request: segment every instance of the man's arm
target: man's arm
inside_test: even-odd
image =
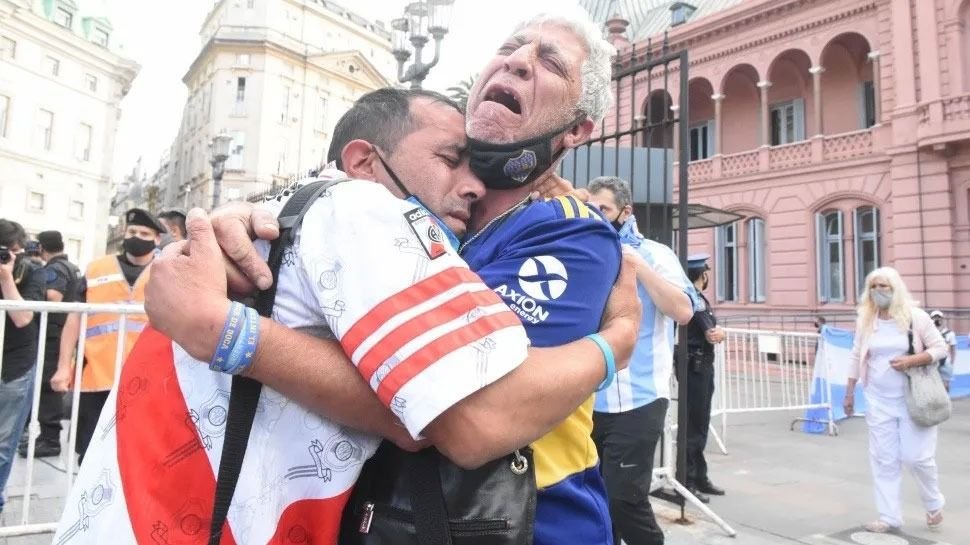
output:
[[[68,313],[62,331],[59,343],[59,354],[57,368],[50,380],[50,387],[57,392],[67,392],[71,387],[73,382],[75,361],[74,356],[80,332],[80,313]]]
[[[593,341],[580,340],[567,347],[530,350],[526,361],[501,379],[445,410],[422,431],[457,464],[472,468],[537,439],[582,403],[604,377],[604,358]],[[315,339],[264,318],[261,322],[261,341],[248,374],[310,409],[343,424],[394,439],[402,435],[399,420],[381,403],[336,342]],[[217,247],[207,253],[197,248],[212,236],[204,219],[194,214],[189,226],[189,244],[170,244],[155,261],[146,299],[146,309],[154,326],[177,342],[192,356],[202,361],[210,360],[229,305],[225,297],[225,277],[213,272],[222,266]],[[615,350],[618,363],[628,359],[635,341],[640,309],[631,265],[618,292],[603,335]],[[186,316],[178,303],[187,299],[197,302],[197,307],[208,311]],[[564,373],[563,361],[577,362]],[[528,421],[515,420],[528,414]]]
[[[586,400],[605,377],[605,361],[597,345],[587,339],[554,348],[532,348],[526,361],[510,373],[454,405],[429,424],[422,432],[448,457],[461,467],[474,468],[531,442],[545,434]],[[260,324],[260,342],[252,364],[245,375],[261,382],[311,410],[346,426],[382,436],[405,448],[413,444],[407,431],[396,416],[378,399],[336,341],[316,338],[291,329],[263,317]],[[202,361],[211,360],[228,308],[228,300],[200,305],[211,310],[208,326],[198,326],[194,318],[183,316],[185,332],[168,332],[169,317],[160,315],[153,304],[148,311],[154,326],[173,338],[193,357]],[[628,361],[636,336],[638,321],[633,319],[637,314],[631,263],[617,284],[609,318],[602,335],[615,349],[618,363]],[[150,299],[167,297],[161,290],[170,271],[166,260],[157,259],[153,267],[153,278],[159,278],[158,284],[150,284]],[[179,342],[179,338],[189,338],[188,331],[195,331],[191,341]],[[196,297],[179,289],[183,297]],[[564,360],[583,364],[563,365]]]
[[[32,299],[36,300],[38,297],[30,297],[28,293],[21,294],[13,275],[16,260],[11,257],[6,264],[0,264],[0,293],[3,299],[11,301],[22,301]],[[6,312],[16,328],[22,328],[30,324],[33,318],[33,312],[29,310],[12,310]],[[29,283],[30,279],[24,279]]]
[[[674,254],[670,252],[669,258],[673,260],[673,267],[664,258],[668,256],[655,255],[661,261],[652,266],[640,253],[633,249],[625,246],[624,253],[635,256],[637,279],[644,287],[653,302],[662,313],[682,326],[689,323],[694,314],[693,303],[685,291],[689,285]]]
[[[59,302],[63,301],[66,292],[69,284],[68,279],[64,270],[53,263],[49,263],[45,269],[47,282],[46,297],[47,302]]]
[[[74,357],[80,333],[80,313],[67,313],[59,342],[59,354],[57,368],[50,381],[50,385],[53,390],[59,392],[66,392],[72,387],[75,363]],[[81,277],[77,287],[76,302],[86,302],[86,277]]]

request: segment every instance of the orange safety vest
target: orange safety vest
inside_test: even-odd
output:
[[[105,391],[110,390],[114,384],[116,355],[119,340],[118,336],[121,315],[113,313],[96,313],[88,315],[85,345],[85,363],[82,373],[81,390],[86,392]],[[116,255],[108,255],[93,261],[87,268],[85,276],[87,282],[86,301],[90,303],[112,304],[141,303],[145,302],[145,287],[149,278],[150,265],[141,272],[133,287],[128,285]],[[128,314],[126,320],[124,345],[121,361],[126,359],[139,335],[149,321],[144,314]]]

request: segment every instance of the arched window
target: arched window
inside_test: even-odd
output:
[[[748,301],[753,302],[766,302],[766,292],[765,239],[765,220],[757,217],[747,221],[748,230],[747,234],[748,262]]]
[[[715,245],[716,249],[715,264],[716,295],[718,301],[738,301],[738,242],[737,238],[738,222],[728,224],[717,227],[715,231]]]
[[[880,266],[880,243],[879,212],[878,208],[871,206],[864,206],[854,210],[854,236],[855,258],[855,270],[857,289],[857,293],[862,293],[866,276],[873,270]]]
[[[845,300],[844,277],[843,228],[842,212],[837,210],[826,212],[816,214],[817,241],[817,257],[818,273],[817,286],[818,298],[820,302],[840,302]]]

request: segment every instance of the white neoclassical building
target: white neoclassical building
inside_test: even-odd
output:
[[[0,216],[20,222],[30,234],[54,228],[63,232],[67,253],[81,265],[104,252],[110,199],[109,182],[121,102],[139,71],[139,65],[113,51],[112,27],[104,13],[88,12],[73,0],[0,0]]]
[[[189,90],[179,133],[171,148],[164,183],[164,206],[211,207],[213,184],[209,145],[215,135],[223,133],[232,137],[221,193],[221,202],[244,198],[249,194],[270,189],[324,161],[335,123],[358,97],[368,91],[388,85],[397,66],[391,53],[391,33],[380,22],[372,22],[329,0],[221,0],[216,2],[200,28],[201,50],[182,79]]]

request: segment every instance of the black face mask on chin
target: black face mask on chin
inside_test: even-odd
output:
[[[504,144],[489,143],[469,137],[468,144],[470,167],[474,174],[482,181],[486,188],[499,190],[520,188],[530,183],[547,171],[566,151],[565,146],[553,154],[551,141],[557,136],[571,129],[585,114],[581,114],[567,124],[549,132],[533,138]]]

